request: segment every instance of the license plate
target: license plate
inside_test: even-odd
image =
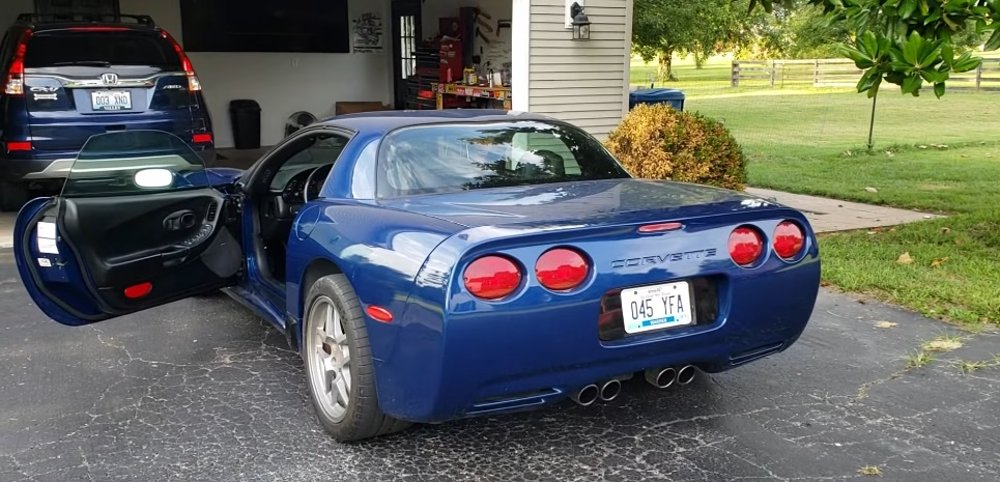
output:
[[[131,99],[131,93],[128,91],[114,90],[105,90],[101,91],[95,91],[91,92],[93,110],[98,111],[108,111],[131,110],[132,106]]]
[[[621,299],[625,331],[629,334],[633,334],[662,329],[683,326],[692,324],[694,320],[693,315],[694,307],[691,301],[689,286],[688,282],[675,282],[655,285],[623,289],[620,295]]]

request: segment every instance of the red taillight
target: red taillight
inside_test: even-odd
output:
[[[170,42],[179,58],[183,69],[187,77],[188,83],[188,91],[191,92],[201,91],[202,87],[198,78],[188,57],[181,46],[169,33],[165,31],[161,31],[161,36],[165,39]]]
[[[4,94],[14,96],[20,96],[24,95],[24,59],[26,52],[27,44],[34,32],[27,30],[22,33],[14,52],[4,86]]]
[[[207,143],[213,143],[212,133],[197,133],[192,136],[192,142],[196,144]]]
[[[149,282],[144,282],[125,288],[124,293],[125,297],[131,299],[136,299],[144,297],[148,295],[152,290],[152,284]]]
[[[513,293],[520,285],[522,275],[518,266],[508,258],[495,255],[487,255],[475,260],[465,269],[463,277],[465,288],[476,297],[489,300],[500,299]]]
[[[774,231],[772,242],[772,246],[776,254],[783,259],[788,260],[794,258],[799,255],[803,248],[805,243],[804,234],[802,228],[792,221],[783,221],[777,225]]]
[[[763,242],[763,237],[757,229],[747,226],[742,226],[737,228],[730,234],[728,242],[728,247],[731,258],[737,264],[741,266],[749,266],[758,260],[762,254],[764,249]]]
[[[7,152],[24,151],[30,151],[32,148],[32,143],[29,141],[10,141],[6,143],[6,148]]]
[[[579,286],[587,279],[589,272],[589,264],[583,255],[573,249],[561,248],[556,248],[546,252],[540,256],[535,265],[535,274],[541,285],[551,290],[558,291],[569,290]]]

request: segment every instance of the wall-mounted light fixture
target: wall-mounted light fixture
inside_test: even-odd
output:
[[[584,7],[575,1],[570,8],[570,15],[572,20],[573,38],[575,40],[589,40],[590,38],[591,23],[584,11]]]

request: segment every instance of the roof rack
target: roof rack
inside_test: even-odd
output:
[[[50,23],[132,23],[155,28],[156,24],[151,16],[147,15],[111,14],[77,13],[43,14],[23,13],[17,16],[17,22],[36,25]]]

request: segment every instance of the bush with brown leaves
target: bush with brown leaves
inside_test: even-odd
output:
[[[741,191],[746,183],[746,159],[741,148],[730,133],[721,123],[701,115],[677,111],[665,104],[646,105],[640,104],[626,116],[620,125],[610,133],[605,145],[634,176],[649,179],[662,179],[707,184]]]

